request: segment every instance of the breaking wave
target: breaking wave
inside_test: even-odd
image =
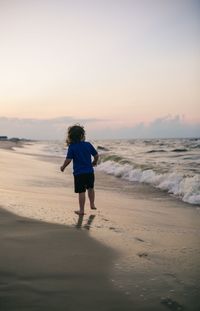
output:
[[[165,191],[178,197],[183,201],[192,204],[200,204],[200,175],[188,176],[184,176],[183,174],[176,172],[164,173],[160,173],[156,172],[152,169],[144,169],[137,167],[135,167],[127,162],[126,164],[121,157],[110,155],[103,159],[103,160],[98,166],[98,170],[102,171],[108,174],[110,174],[128,181],[144,183],[149,184],[157,188]]]

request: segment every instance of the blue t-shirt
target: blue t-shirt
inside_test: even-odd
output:
[[[94,171],[93,169],[91,156],[95,156],[97,153],[96,149],[95,149],[91,143],[83,141],[82,141],[78,143],[73,143],[69,145],[67,153],[67,158],[73,160],[73,175],[77,175],[85,173],[91,173]]]

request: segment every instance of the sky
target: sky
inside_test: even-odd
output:
[[[181,137],[200,136],[200,73],[199,69],[200,41],[200,0],[194,0],[4,0],[0,0],[0,135],[17,136],[36,139],[63,139],[67,126],[76,123],[83,124],[90,138],[168,137]]]

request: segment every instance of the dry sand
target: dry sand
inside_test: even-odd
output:
[[[81,219],[73,213],[77,206],[77,198],[73,191],[73,181],[69,168],[65,174],[61,174],[59,169],[62,159],[52,159],[27,155],[25,146],[21,153],[9,150],[0,150],[0,204],[2,208],[0,214],[1,231],[0,236],[0,311],[35,310],[123,310],[200,310],[199,288],[200,262],[199,236],[200,232],[200,210],[196,207],[185,204],[165,194],[142,185],[135,184],[134,190],[127,182],[96,172],[96,202],[98,211],[91,213],[87,205],[86,211],[87,215]]]

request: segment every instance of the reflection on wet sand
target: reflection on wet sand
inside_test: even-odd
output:
[[[78,220],[76,226],[76,228],[80,229],[82,227],[88,230],[90,230],[92,224],[96,215],[91,214],[88,219],[86,224],[83,226],[83,223],[84,215],[79,215]]]

